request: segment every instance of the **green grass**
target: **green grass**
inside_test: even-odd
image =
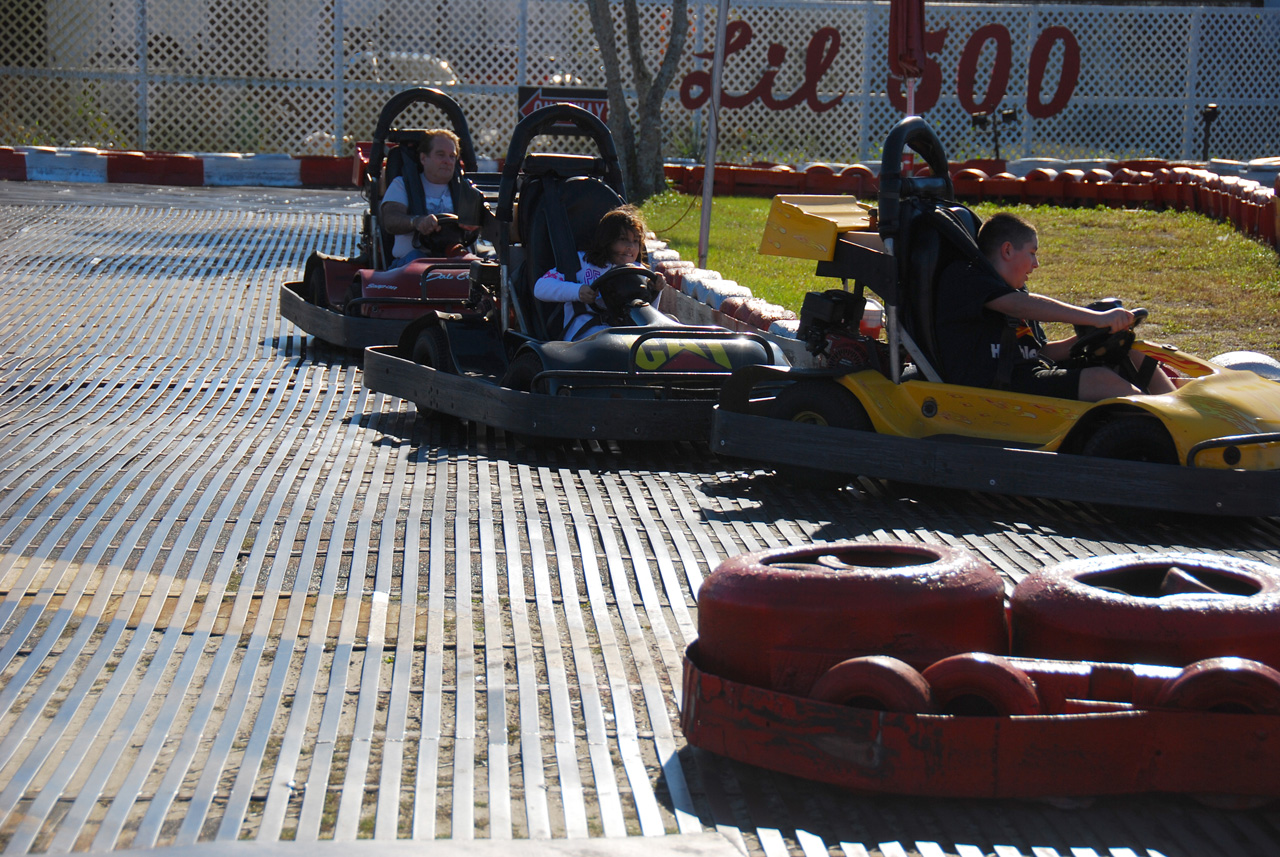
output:
[[[973,209],[984,218],[999,210],[1010,210],[1029,220],[1039,229],[1040,267],[1031,277],[1031,290],[1079,304],[1110,296],[1122,298],[1127,306],[1148,308],[1150,316],[1141,333],[1143,339],[1168,342],[1203,358],[1231,350],[1259,351],[1280,359],[1280,258],[1274,250],[1240,235],[1232,227],[1199,214],[1101,208],[1086,209],[978,204]],[[753,294],[798,312],[805,292],[837,287],[839,282],[815,276],[813,261],[760,255],[757,251],[771,199],[718,196],[714,201],[706,267],[752,289]],[[700,198],[669,192],[650,199],[643,207],[648,226],[684,259],[696,262],[701,214]],[[1067,329],[1050,330],[1051,336],[1068,335]]]

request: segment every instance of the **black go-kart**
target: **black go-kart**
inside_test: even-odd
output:
[[[498,173],[478,173],[476,155],[463,111],[451,97],[437,89],[415,88],[395,94],[382,109],[375,129],[367,162],[357,153],[361,190],[369,202],[369,210],[364,216],[357,254],[346,258],[313,251],[306,261],[303,280],[283,284],[280,291],[280,314],[305,332],[332,344],[350,349],[397,342],[409,322],[436,309],[460,313],[469,312],[464,303],[470,292],[470,263],[478,258],[475,251],[488,201],[496,196]],[[397,176],[412,178],[421,174],[416,148],[426,129],[403,127],[400,121],[410,108],[421,103],[439,109],[460,141],[459,173],[478,187],[486,200],[476,197],[469,209],[453,215],[440,215],[444,227],[424,245],[414,244],[429,255],[399,267],[391,268],[393,237],[381,227],[380,207],[387,188]],[[427,213],[419,181],[406,182],[410,215]]]
[[[556,341],[551,334],[563,305],[534,299],[533,284],[546,271],[574,266],[603,215],[626,201],[615,144],[605,124],[588,111],[566,103],[541,108],[520,122],[513,135],[502,174],[497,203],[497,261],[474,262],[468,313],[431,312],[408,325],[397,345],[367,348],[363,373],[367,387],[414,402],[422,413],[437,412],[501,428],[531,443],[544,439],[706,440],[719,388],[735,368],[752,364],[789,365],[784,352],[766,338],[716,327],[679,324],[652,306],[663,280],[641,264],[611,269],[593,283],[608,304],[608,328],[577,341]],[[530,144],[539,137],[580,137],[594,144],[595,155],[529,152]]]

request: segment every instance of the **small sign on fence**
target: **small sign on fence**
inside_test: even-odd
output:
[[[569,103],[589,111],[603,122],[608,122],[608,102],[606,90],[599,88],[535,86],[520,86],[517,93],[518,119],[523,119],[540,108],[559,103]]]

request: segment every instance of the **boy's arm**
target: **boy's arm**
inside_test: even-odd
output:
[[[985,303],[986,308],[1011,316],[1041,322],[1057,322],[1079,325],[1108,328],[1112,333],[1127,329],[1134,324],[1134,313],[1121,307],[1101,312],[1076,306],[1041,295],[1036,295],[1023,291],[1013,291]]]

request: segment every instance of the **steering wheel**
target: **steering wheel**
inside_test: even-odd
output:
[[[425,235],[415,231],[412,240],[412,244],[415,249],[422,250],[433,256],[445,256],[449,250],[458,245],[465,245],[467,241],[467,231],[456,214],[448,213],[434,214],[440,227],[438,231]]]
[[[610,269],[598,277],[590,286],[603,298],[606,308],[606,321],[612,326],[625,325],[627,312],[631,307],[650,303],[662,288],[662,279],[659,273],[637,264],[627,264]]]
[[[1114,366],[1119,365],[1127,356],[1136,336],[1134,329],[1145,320],[1148,314],[1148,310],[1139,308],[1132,311],[1135,317],[1133,325],[1124,330],[1112,333],[1108,328],[1098,327],[1076,326],[1077,338],[1070,348],[1070,359],[1089,365],[1099,365]],[[1105,311],[1122,305],[1118,300],[1112,299],[1091,304],[1087,308]]]

